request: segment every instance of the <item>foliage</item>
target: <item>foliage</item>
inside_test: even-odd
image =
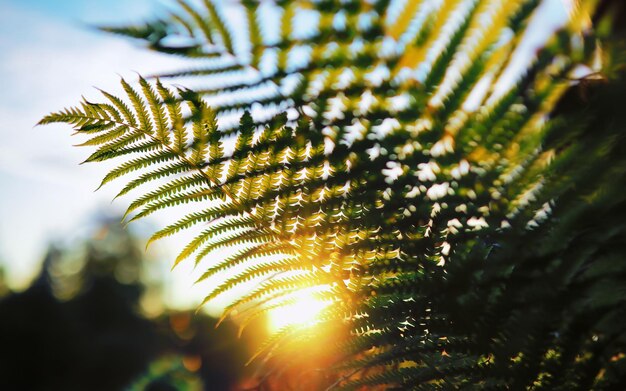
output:
[[[11,292],[0,298],[0,390],[55,391],[196,390],[207,384],[219,390],[234,388],[246,375],[242,370],[249,354],[250,339],[237,338],[237,326],[228,321],[212,333],[205,332],[214,328],[217,320],[192,311],[151,313],[149,318],[141,309],[143,298],[152,295],[151,302],[160,301],[165,294],[145,274],[157,264],[144,257],[140,241],[120,225],[118,216],[100,220],[90,239],[67,247],[51,246],[45,258],[40,273],[28,288],[20,292]]]
[[[506,388],[515,389],[608,389],[624,378],[624,288],[626,267],[624,263],[624,113],[617,108],[625,87],[618,56],[602,50],[616,42],[611,25],[595,34],[587,24],[595,2],[580,1],[565,27],[553,36],[515,83],[505,83],[539,0],[500,1],[296,1],[215,3],[205,0],[200,7],[184,1],[167,18],[137,26],[104,29],[141,40],[154,50],[189,57],[193,68],[161,74],[154,83],[140,77],[137,89],[122,80],[126,101],[105,92],[107,103],[88,103],[46,116],[40,123],[67,122],[89,139],[82,144],[98,148],[86,161],[119,160],[101,184],[138,172],[120,192],[120,196],[158,179],[159,189],[139,193],[128,209],[131,221],[177,205],[191,204],[187,215],[153,235],[153,241],[192,227],[207,226],[178,255],[175,264],[193,258],[197,266],[219,248],[237,249],[228,258],[211,262],[201,279],[231,271],[207,296],[207,301],[252,280],[258,285],[231,303],[224,316],[236,311],[243,323],[269,309],[293,302],[295,292],[305,290],[330,303],[315,328],[288,327],[275,336],[260,355],[289,357],[281,366],[309,360],[298,353],[306,340],[319,341],[321,332],[338,336],[323,347],[336,360],[328,370],[328,385],[349,389],[377,385],[406,389]],[[594,69],[604,53],[603,63],[617,65],[608,84],[589,77],[576,90],[586,99],[571,99],[572,74],[584,64]],[[237,12],[247,16],[247,38],[224,15]],[[186,80],[198,87],[173,91],[161,82],[170,78]]]
[[[186,370],[182,361],[179,357],[165,357],[151,364],[147,372],[139,379],[134,382],[128,389],[132,391],[146,391],[166,389],[184,391],[200,391],[203,389],[201,380],[197,378],[194,374]]]

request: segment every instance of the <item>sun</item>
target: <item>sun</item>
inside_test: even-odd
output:
[[[311,291],[301,291],[293,294],[290,298],[293,302],[287,305],[273,309],[269,311],[269,328],[272,333],[288,326],[311,327],[318,323],[318,316],[324,309],[330,305],[330,302],[321,300],[315,296],[315,292]]]

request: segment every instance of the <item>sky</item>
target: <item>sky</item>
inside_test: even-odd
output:
[[[137,73],[148,74],[175,68],[183,60],[150,52],[127,40],[98,32],[90,26],[101,24],[121,24],[145,20],[164,7],[164,2],[155,0],[0,0],[0,157],[0,268],[4,269],[10,286],[15,289],[25,288],[36,273],[48,244],[55,240],[70,243],[89,236],[91,222],[98,211],[121,211],[129,200],[111,201],[122,183],[107,186],[94,193],[101,179],[111,166],[106,164],[78,165],[89,153],[88,149],[72,147],[78,141],[70,137],[71,130],[65,125],[34,126],[45,114],[76,104],[82,96],[95,100],[100,97],[94,86],[116,93],[120,92],[119,76],[134,80]],[[183,264],[166,277],[169,306],[182,306],[199,302],[206,290],[192,283],[198,272]],[[536,49],[551,26],[564,19],[563,0],[548,0],[540,13],[543,19],[535,22],[521,58]],[[173,257],[172,249],[183,248],[185,236],[166,240],[153,249],[168,271]],[[173,220],[167,213],[135,226],[140,232],[147,233]],[[516,77],[514,69],[509,77]]]
[[[119,78],[136,79],[136,73],[147,74],[176,67],[180,60],[150,52],[122,39],[95,31],[92,25],[139,21],[153,14],[161,3],[153,0],[55,0],[0,0],[0,148],[0,265],[12,289],[24,289],[37,272],[49,243],[59,241],[68,245],[89,237],[96,214],[121,212],[129,200],[110,203],[122,182],[94,191],[110,167],[105,164],[79,165],[89,154],[89,149],[72,147],[79,141],[70,137],[71,129],[63,124],[34,127],[45,114],[76,104],[83,96],[95,100],[100,98],[94,86],[116,93],[120,93]],[[180,307],[196,303],[202,298],[202,288],[193,286],[194,273],[183,265],[169,274],[174,249],[181,246],[167,241],[150,249],[167,270],[166,283],[167,301],[170,306]],[[135,225],[134,230],[146,235],[170,221],[166,216]]]

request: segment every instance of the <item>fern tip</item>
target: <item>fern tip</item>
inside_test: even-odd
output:
[[[124,218],[123,220],[122,218],[121,224],[124,229],[127,229],[130,222]],[[143,250],[145,251],[148,249]]]
[[[58,122],[59,121],[55,119],[55,114],[49,114],[45,116],[34,125],[33,128],[37,127],[38,126],[50,124],[56,122]]]
[[[138,78],[138,81],[141,83],[145,83],[146,81],[146,80],[139,71],[133,70],[132,69],[133,74],[134,72]]]
[[[228,314],[226,312],[222,314],[218,320],[215,326],[215,328],[218,328],[224,321],[227,318]]]
[[[198,306],[194,312],[195,315],[199,315],[203,305],[202,304]],[[214,326],[217,327],[217,326],[218,325]]]
[[[152,237],[146,242],[145,251],[147,251],[149,247],[156,239],[153,237]],[[127,222],[128,225],[132,221],[132,219]]]

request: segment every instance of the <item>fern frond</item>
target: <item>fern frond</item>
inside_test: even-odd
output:
[[[198,173],[174,179],[170,182],[161,186],[156,190],[150,192],[133,201],[129,206],[127,210],[126,215],[143,206],[150,203],[193,187],[198,187],[206,182],[206,178]],[[130,182],[119,194],[118,196],[125,194],[137,186]]]
[[[254,227],[254,220],[249,217],[240,217],[238,218],[233,218],[226,221],[214,224],[211,229],[205,230],[191,241],[181,252],[177,257],[175,261],[175,265],[179,263],[190,256],[200,248],[205,243],[213,237],[229,231],[237,231],[247,227]],[[196,262],[197,265],[202,257],[200,255]]]
[[[230,257],[222,261],[219,265],[213,266],[207,270],[200,276],[196,282],[200,282],[209,278],[229,268],[234,267],[252,259],[264,256],[287,254],[293,255],[295,251],[292,246],[282,243],[265,243],[242,250]],[[210,250],[205,249],[196,257],[196,263],[198,263]]]
[[[319,327],[344,327],[326,347],[334,375],[328,384],[340,388],[452,389],[467,388],[607,389],[623,374],[624,328],[615,321],[623,312],[623,300],[611,295],[610,288],[624,283],[624,196],[620,185],[626,177],[622,111],[614,106],[623,99],[623,76],[592,88],[599,98],[571,98],[573,71],[592,63],[593,52],[612,43],[584,27],[585,14],[594,4],[585,1],[517,76],[510,78],[530,24],[542,5],[539,0],[347,1],[280,1],[268,4],[245,0],[230,4],[246,17],[247,29],[228,19],[222,2],[178,0],[178,10],[145,25],[107,30],[145,41],[153,50],[190,57],[195,61],[185,69],[164,73],[159,76],[192,81],[201,88],[170,90],[157,79],[153,84],[140,77],[138,89],[122,80],[123,99],[104,92],[107,103],[88,103],[44,117],[40,123],[66,122],[88,138],[82,145],[98,148],[86,161],[119,160],[101,184],[135,173],[117,195],[124,195],[158,179],[162,184],[132,201],[125,215],[134,220],[186,203],[186,215],[155,233],[150,241],[202,226],[174,262],[194,262],[205,269],[197,282],[218,278],[204,300],[208,302],[250,283],[258,284],[226,307],[224,317],[237,311],[247,320],[293,302],[295,292],[312,290],[332,304],[318,316]],[[277,357],[302,350],[301,341],[322,339],[321,330],[287,327],[260,352],[290,367]],[[217,261],[207,256],[226,249],[232,252]],[[271,23],[279,27],[274,37],[263,27]],[[174,37],[185,43],[171,46]]]

